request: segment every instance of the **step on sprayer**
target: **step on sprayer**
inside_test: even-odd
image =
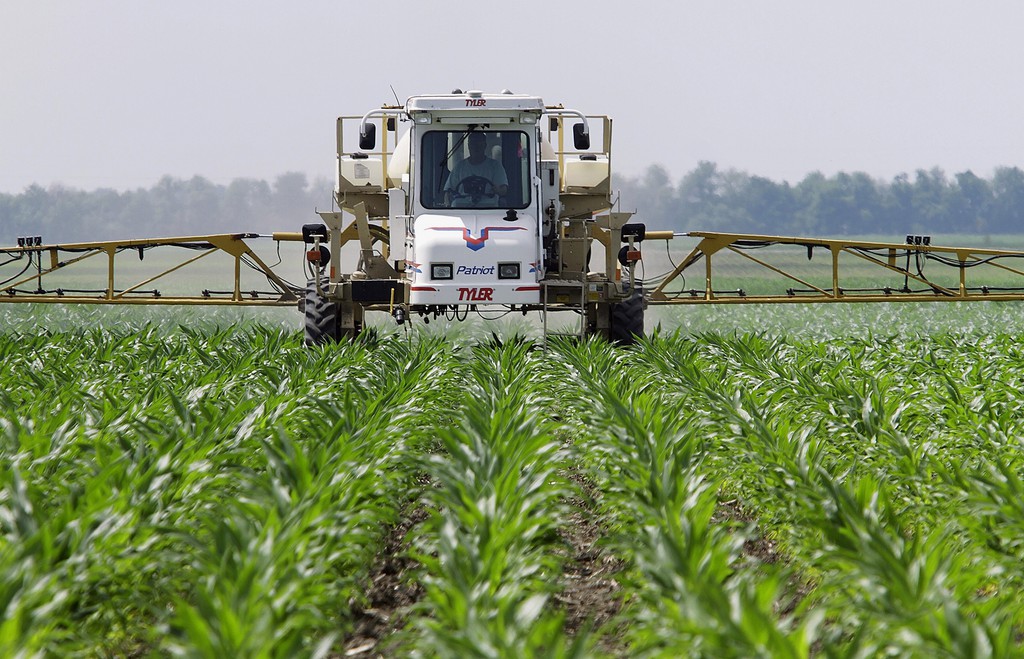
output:
[[[1024,251],[936,246],[928,236],[907,236],[905,243],[648,229],[629,212],[613,211],[611,118],[546,104],[541,98],[504,91],[494,94],[457,89],[447,94],[411,96],[404,105],[389,105],[337,120],[334,208],[296,232],[218,234],[155,239],[47,244],[38,236],[17,238],[17,246],[0,248],[0,302],[115,304],[194,304],[298,307],[303,312],[306,344],[313,345],[355,338],[363,329],[367,311],[387,312],[399,323],[442,317],[464,320],[472,311],[491,319],[497,314],[540,312],[545,339],[553,334],[599,338],[630,345],[644,335],[644,314],[648,305],[1003,300],[1024,300],[1024,272],[1017,265]],[[163,291],[155,286],[214,254],[227,255],[223,285],[188,293]],[[265,240],[303,243],[306,285],[290,282],[254,247]],[[645,277],[641,246],[652,241],[691,242],[692,246],[675,260],[665,242],[666,272]],[[184,250],[182,260],[158,259],[150,273],[133,264],[131,279],[122,275],[125,254],[139,257],[156,248]],[[242,265],[267,281],[263,291],[242,284]],[[573,322],[555,331],[548,314],[571,311]]]

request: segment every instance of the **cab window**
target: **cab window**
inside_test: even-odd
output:
[[[430,131],[423,135],[419,157],[421,172],[420,203],[426,208],[522,209],[530,204],[529,142],[527,134],[521,131],[458,130],[454,131]]]

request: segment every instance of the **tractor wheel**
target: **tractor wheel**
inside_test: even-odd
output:
[[[332,342],[337,342],[340,338],[339,310],[337,303],[331,302],[320,296],[317,292],[315,280],[309,280],[305,292],[304,323],[305,345],[310,346]]]
[[[618,345],[634,345],[638,339],[644,337],[644,303],[643,290],[638,287],[633,289],[632,296],[611,306],[609,336],[612,342]]]

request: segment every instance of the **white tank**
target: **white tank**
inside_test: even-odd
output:
[[[541,160],[556,160],[557,157],[552,146],[546,138],[542,136],[541,139]]]
[[[391,187],[400,187],[402,182],[403,175],[410,174],[410,153],[411,137],[412,131],[410,130],[400,137],[388,162],[388,179]]]
[[[383,166],[379,156],[370,156],[354,157],[350,155],[343,155],[338,157],[338,177],[336,183],[336,191],[340,193],[349,192],[374,192],[382,190],[383,178]]]

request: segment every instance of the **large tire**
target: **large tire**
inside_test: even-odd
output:
[[[305,290],[304,324],[305,344],[311,346],[340,341],[339,309],[336,303],[328,301],[317,293],[315,280],[310,280]]]
[[[632,345],[644,336],[644,303],[643,290],[637,286],[630,297],[612,305],[610,310],[609,337],[612,342],[618,345]]]

